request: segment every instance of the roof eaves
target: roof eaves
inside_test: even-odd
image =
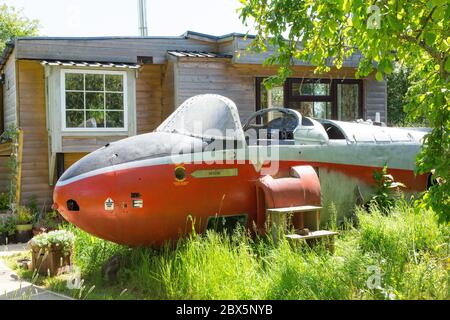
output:
[[[9,57],[13,51],[15,46],[15,41],[13,40],[7,42],[4,49],[2,54],[0,58],[0,70],[4,70],[3,69]]]
[[[211,42],[217,42],[217,41],[219,37],[211,35],[193,31],[187,30],[181,37],[194,39],[201,40]]]

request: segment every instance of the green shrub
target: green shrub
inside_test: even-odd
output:
[[[11,217],[8,218],[3,221],[3,223],[0,219],[0,234],[11,236],[15,234],[16,230],[16,226],[15,219]]]
[[[9,198],[8,194],[4,193],[0,193],[0,211],[3,211],[8,210],[10,206],[9,202]]]

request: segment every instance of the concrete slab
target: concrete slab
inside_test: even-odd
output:
[[[28,251],[29,250],[28,245],[29,244],[11,244],[7,245],[1,245],[0,248],[0,257],[5,256],[11,255]]]
[[[0,300],[73,300],[75,299],[56,293],[44,289],[22,280],[6,265],[4,261],[0,258],[0,295]],[[21,245],[9,246],[8,250],[0,251],[0,257],[1,255],[5,256],[26,251],[27,249],[25,244],[25,248]]]

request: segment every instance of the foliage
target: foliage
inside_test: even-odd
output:
[[[400,182],[396,182],[391,174],[388,174],[388,169],[386,164],[380,172],[376,170],[372,173],[375,181],[377,185],[377,189],[375,194],[369,202],[369,204],[374,206],[378,208],[381,212],[388,213],[395,204],[399,197],[400,193],[398,188],[405,188],[406,186]]]
[[[22,11],[6,5],[4,4],[0,6],[0,51],[3,51],[5,44],[9,41],[14,39],[18,37],[31,36],[37,35],[39,26],[38,20],[31,20],[23,16]]]
[[[35,247],[45,249],[53,247],[58,247],[63,248],[64,252],[68,253],[72,250],[75,238],[73,233],[65,230],[58,230],[47,233],[43,233],[33,238],[30,243],[32,247]]]
[[[17,224],[19,225],[23,225],[32,224],[34,220],[34,216],[32,211],[28,208],[23,206],[17,206],[15,210]]]
[[[377,80],[383,80],[384,76],[392,73],[394,69],[394,62],[398,61],[412,70],[410,78],[413,82],[408,92],[405,110],[412,122],[425,118],[433,130],[426,138],[417,162],[419,173],[428,173],[435,169],[435,176],[440,182],[430,189],[423,199],[423,207],[432,207],[442,221],[450,222],[450,107],[450,30],[447,25],[450,18],[450,6],[448,0],[436,0],[422,1],[414,0],[384,1],[340,0],[333,1],[323,0],[241,0],[243,7],[241,11],[241,17],[244,22],[254,21],[257,33],[252,46],[256,52],[268,51],[269,47],[275,49],[265,63],[280,65],[279,74],[269,80],[269,86],[273,83],[281,82],[291,74],[291,66],[295,60],[309,61],[317,67],[316,73],[330,71],[330,60],[338,69],[343,67],[345,59],[358,52],[362,53],[356,77],[364,77],[374,73]]]
[[[16,230],[16,223],[14,218],[10,217],[6,219],[2,222],[0,219],[0,234],[5,234],[3,235],[11,236],[15,234]]]
[[[388,119],[389,125],[402,126],[409,125],[407,119],[407,115],[404,109],[406,102],[406,97],[410,82],[409,77],[412,71],[407,68],[399,66],[396,66],[391,74],[387,75],[386,79],[387,83],[387,105]]]
[[[86,288],[96,287],[89,298],[117,299],[130,298],[159,299],[448,299],[448,278],[446,262],[449,256],[448,245],[450,230],[437,222],[437,218],[432,211],[423,209],[416,213],[408,204],[399,201],[388,216],[376,208],[369,213],[362,209],[357,211],[359,227],[346,226],[336,241],[336,252],[332,256],[321,245],[313,249],[301,244],[293,246],[286,242],[275,245],[267,238],[252,239],[242,229],[231,236],[209,232],[205,235],[194,234],[175,245],[168,245],[158,250],[143,248],[131,249],[98,239],[72,226],[67,228],[75,234],[74,255],[75,264],[81,269]],[[100,275],[102,264],[115,254],[122,256],[119,284],[107,284]],[[51,288],[68,293],[64,282],[53,280]]]
[[[46,230],[53,230],[57,229],[61,222],[57,211],[54,210],[49,212],[44,213],[41,215],[36,223],[36,227]]]
[[[11,142],[13,147],[12,152],[8,160],[7,165],[9,172],[8,177],[10,181],[8,188],[8,199],[4,201],[8,201],[7,207],[12,210],[16,201],[17,172],[18,168],[17,154],[18,154],[18,141],[19,130],[15,124],[11,124],[0,136],[0,143]]]
[[[9,195],[5,193],[0,193],[0,209],[1,211],[10,209],[9,208]]]

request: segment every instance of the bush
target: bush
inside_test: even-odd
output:
[[[2,222],[0,221],[0,234],[6,235],[7,236],[11,236],[15,234],[16,230],[16,224],[14,218],[10,217],[8,218]]]
[[[9,198],[8,194],[4,193],[0,193],[0,211],[4,211],[9,209]]]

